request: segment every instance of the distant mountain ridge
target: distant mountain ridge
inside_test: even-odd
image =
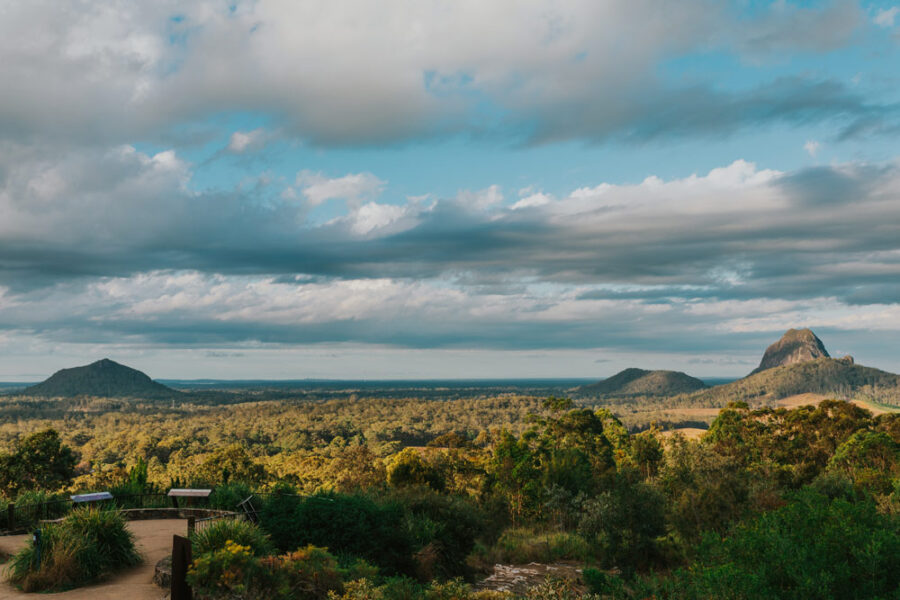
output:
[[[21,394],[30,396],[53,397],[95,396],[102,397],[131,397],[152,399],[167,398],[180,395],[177,391],[154,381],[142,372],[106,358],[84,366],[60,370],[43,382],[26,388]]]
[[[781,338],[766,349],[759,366],[744,378],[692,394],[691,399],[706,405],[722,405],[732,401],[770,401],[808,393],[821,394],[852,394],[868,386],[872,389],[900,389],[900,375],[856,364],[852,357],[831,358],[823,342],[809,329],[790,329]]]
[[[679,397],[675,402],[684,402],[696,406],[718,407],[734,401],[767,402],[804,394],[833,395],[837,397],[851,396],[859,392],[873,396],[886,393],[895,397],[900,396],[900,375],[856,364],[852,357],[831,358],[823,342],[810,329],[790,329],[781,338],[766,349],[759,366],[744,378],[710,387],[705,382],[681,372],[671,371],[652,371],[635,368],[626,369],[604,380],[573,389],[574,394],[602,398],[636,398],[640,396]]]
[[[577,391],[582,394],[604,396],[672,396],[688,393],[707,388],[705,382],[681,372],[662,370],[647,370],[636,368],[628,368],[604,380],[578,388]]]
[[[750,375],[774,368],[804,362],[821,358],[830,358],[829,354],[821,340],[809,329],[790,329],[776,342],[767,348],[759,365]]]
[[[692,399],[711,406],[723,405],[733,401],[776,400],[802,394],[847,394],[861,390],[865,386],[876,388],[900,388],[900,375],[856,364],[849,357],[838,359],[821,357],[816,359],[773,367],[762,371],[755,371],[743,379],[697,392],[691,395]]]

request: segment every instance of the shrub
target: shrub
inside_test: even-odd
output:
[[[491,548],[478,547],[473,558],[487,566],[500,563],[523,564],[533,562],[554,562],[562,560],[571,560],[588,563],[592,557],[590,546],[585,539],[574,533],[566,532],[539,532],[526,528],[507,529]]]
[[[332,592],[341,594],[347,573],[339,567],[336,558],[323,548],[309,546],[283,556],[255,557],[250,548],[228,540],[224,547],[202,555],[195,559],[188,573],[188,580],[198,600],[211,600],[223,598],[233,598],[243,600],[322,600]]]
[[[428,585],[421,585],[412,580],[405,578],[387,579],[384,584],[379,586],[369,579],[363,579],[349,582],[345,585],[343,595],[333,592],[329,593],[329,600],[509,600],[514,597],[506,592],[482,591],[475,591],[468,585],[457,579],[445,582],[433,582]]]
[[[553,579],[549,578],[541,584],[530,589],[522,596],[523,600],[600,600],[600,596],[595,596],[585,595],[583,590],[581,589],[571,581],[566,579]]]
[[[702,550],[692,583],[702,594],[707,590],[721,596],[739,582],[740,598],[778,597],[788,599],[843,598],[847,599],[884,598],[895,592],[900,584],[900,572],[896,568],[896,557],[900,555],[900,524],[896,519],[879,515],[873,502],[867,501],[852,503],[840,498],[832,499],[808,490],[794,496],[789,504],[740,526],[727,538],[711,540]]]
[[[419,576],[423,579],[431,579],[435,577],[447,578],[466,574],[467,567],[465,561],[474,548],[475,540],[489,529],[486,516],[474,505],[463,498],[438,494],[426,488],[417,488],[395,494],[392,498],[402,506],[406,515],[407,528],[417,554]],[[429,558],[432,564],[426,564]]]
[[[433,582],[425,593],[424,598],[427,600],[453,600],[473,598],[472,589],[466,584],[457,578],[446,582]]]
[[[327,598],[329,591],[339,591],[343,590],[342,579],[342,573],[338,566],[337,560],[325,549],[309,545],[284,556],[281,560],[280,569],[291,593],[288,597],[302,599],[306,598],[313,599]]]
[[[403,509],[398,503],[390,502],[380,505],[370,498],[360,495],[323,494],[305,498],[286,495],[275,495],[267,501],[260,513],[261,524],[281,551],[288,551],[310,544],[327,547],[334,552],[362,558],[377,566],[387,574],[410,574],[414,571],[412,560],[412,544],[405,526]]]
[[[361,579],[375,579],[378,575],[378,568],[363,559],[348,555],[338,556],[338,561],[341,566],[343,577],[346,581],[351,581]]]
[[[386,579],[381,587],[381,593],[384,600],[418,600],[422,598],[424,594],[424,586],[412,579],[407,577],[395,577]]]
[[[224,549],[228,540],[239,545],[249,547],[251,552],[256,556],[262,556],[274,553],[275,547],[265,532],[253,523],[235,518],[227,518],[214,521],[209,525],[192,533],[190,537],[194,553],[199,555]]]
[[[253,494],[253,490],[246,483],[240,482],[233,482],[216,486],[212,491],[208,499],[210,507],[225,510],[237,510],[238,504]]]
[[[585,584],[591,592],[599,594],[609,592],[611,587],[612,579],[610,576],[596,568],[585,568],[582,572],[582,578]]]
[[[135,548],[132,534],[128,531],[123,517],[117,512],[92,509],[78,509],[59,523],[47,525],[41,529],[40,556],[39,565],[37,550],[32,541],[12,559],[12,564],[8,574],[10,581],[19,585],[26,591],[42,591],[71,588],[100,580],[119,570],[139,564],[142,560]]]
[[[224,547],[197,557],[193,562],[187,573],[187,581],[191,586],[195,597],[200,600],[207,599],[236,597],[249,600],[265,598],[272,593],[272,588],[277,588],[273,577],[268,577],[266,571],[254,557],[248,546],[243,546],[228,540]]]
[[[641,578],[629,584],[630,594],[613,594],[613,598],[647,598],[690,600],[724,599],[733,600],[761,600],[775,598],[786,600],[823,600],[835,598],[850,600],[870,600],[895,597],[900,583],[900,572],[896,568],[896,557],[900,555],[900,523],[897,518],[879,514],[873,502],[865,500],[852,502],[840,497],[832,499],[813,490],[807,489],[791,496],[787,505],[739,525],[726,537],[709,534],[704,539],[695,562],[665,579]]]
[[[347,583],[343,594],[339,594],[332,592],[329,595],[329,600],[386,600],[381,588],[377,586],[369,579],[361,579]]]
[[[585,502],[578,532],[595,547],[605,567],[617,567],[628,573],[645,568],[656,562],[660,554],[656,544],[656,538],[665,532],[664,499],[656,490],[644,484],[632,484],[622,479],[613,489],[603,492],[595,498]]]

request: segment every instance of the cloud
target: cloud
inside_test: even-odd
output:
[[[355,233],[360,235],[364,235],[376,230],[382,230],[387,227],[400,221],[407,213],[407,208],[402,206],[379,204],[375,202],[368,202],[352,213],[349,218],[351,230]]]
[[[879,10],[872,21],[880,27],[890,28],[894,26],[896,17],[900,11],[900,7],[895,6],[888,8]]]
[[[888,283],[900,277],[900,163],[848,163],[783,173],[740,161],[681,179],[648,178],[632,185],[603,183],[520,205],[533,191],[514,201],[493,186],[444,198],[418,198],[397,205],[364,197],[391,191],[376,175],[359,173],[333,178],[313,173],[301,174],[299,187],[310,201],[343,198],[349,201],[342,214],[325,223],[308,221],[306,204],[282,197],[275,182],[211,193],[191,189],[191,167],[171,150],[150,155],[126,146],[90,153],[60,152],[50,158],[30,156],[28,146],[2,148],[8,169],[0,184],[0,330],[65,343],[108,344],[119,340],[186,347],[249,344],[363,343],[415,348],[614,348],[679,352],[690,330],[692,351],[714,352],[736,334],[748,344],[766,344],[768,334],[800,322],[837,331],[889,330],[900,321],[897,286]]]
[[[783,2],[773,2],[760,18],[748,23],[737,42],[750,57],[770,57],[775,54],[796,51],[821,52],[830,51],[848,44],[863,23],[865,17],[857,2],[850,0],[835,0],[806,6]]]
[[[49,139],[55,143],[114,144],[163,139],[192,124],[208,122],[210,115],[233,113],[266,114],[283,134],[324,146],[366,145],[464,134],[530,142],[570,139],[602,140],[721,134],[772,122],[798,124],[835,119],[859,132],[880,131],[884,120],[897,114],[894,106],[848,93],[839,81],[811,79],[799,74],[744,89],[719,89],[707,80],[676,84],[658,75],[667,60],[714,51],[754,61],[776,59],[792,52],[826,52],[849,44],[864,19],[854,2],[833,2],[811,8],[780,2],[750,12],[707,0],[686,0],[676,5],[662,0],[572,1],[524,6],[513,0],[456,3],[450,11],[438,0],[371,2],[238,1],[233,3],[153,1],[61,7],[47,0],[10,2],[0,26],[0,78],[5,84],[0,99],[0,137],[18,140]],[[232,153],[253,149],[258,132],[236,132],[227,146]]]
[[[536,193],[529,193],[525,194],[516,202],[511,207],[512,210],[517,210],[535,207],[543,206],[552,202],[552,198],[548,195],[542,192],[538,192]]]
[[[236,154],[241,154],[251,151],[257,151],[263,147],[268,142],[271,137],[270,133],[263,128],[259,128],[254,130],[244,132],[240,131],[235,131],[231,136],[228,144],[226,148],[227,151]]]
[[[319,173],[304,171],[296,177],[296,184],[311,205],[316,206],[332,199],[344,199],[351,205],[358,204],[364,200],[374,197],[380,194],[387,182],[381,180],[370,173],[349,174],[338,178],[329,178]]]
[[[821,147],[821,143],[817,141],[813,140],[808,140],[803,147],[806,152],[812,157],[815,157]]]
[[[622,289],[610,291],[609,286],[655,286],[671,296],[800,298],[825,295],[859,300],[898,269],[900,166],[895,162],[873,165],[851,163],[780,173],[741,160],[704,174],[669,180],[652,177],[634,185],[601,184],[574,190],[566,196],[508,202],[496,185],[479,191],[461,191],[456,197],[394,204],[373,200],[388,185],[374,174],[360,173],[331,178],[315,173],[301,173],[297,182],[309,205],[340,197],[348,202],[344,213],[324,223],[307,221],[307,204],[281,196],[282,189],[272,182],[216,192],[200,192],[190,189],[190,167],[170,150],[151,155],[122,147],[99,153],[63,153],[51,159],[28,159],[26,150],[7,150],[6,163],[15,165],[0,184],[0,284],[15,290],[50,285],[63,279],[130,275],[151,270],[192,270],[208,273],[342,278],[458,278],[460,285],[514,286],[523,280],[599,287],[582,291],[621,297]]]
[[[4,163],[14,165],[0,183],[0,327],[84,340],[142,336],[163,343],[194,344],[256,339],[272,343],[339,342],[527,347],[630,343],[625,340],[651,328],[654,340],[671,334],[672,347],[689,326],[732,331],[771,330],[812,315],[831,328],[876,327],[878,319],[894,319],[898,290],[887,282],[900,278],[900,163],[852,163],[780,173],[741,160],[699,175],[667,180],[655,177],[628,186],[602,183],[524,207],[505,198],[496,186],[437,200],[416,199],[397,205],[363,199],[387,186],[373,174],[355,174],[334,178],[308,173],[299,177],[308,200],[349,199],[345,214],[324,223],[308,222],[304,204],[282,198],[273,183],[215,193],[192,191],[190,166],[170,150],[151,155],[124,146],[97,153],[62,153],[49,160],[7,147]]]

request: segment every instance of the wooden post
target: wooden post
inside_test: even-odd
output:
[[[196,520],[194,516],[188,516],[187,519],[188,536],[189,536],[194,533],[195,529],[195,524]]]
[[[170,595],[171,600],[192,600],[192,591],[186,580],[187,571],[192,562],[192,550],[190,540],[181,536],[173,535],[172,568]]]
[[[8,530],[15,530],[15,503],[9,503],[7,508],[8,516]]]

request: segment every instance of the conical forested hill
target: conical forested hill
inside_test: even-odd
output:
[[[23,394],[31,396],[54,397],[96,396],[101,397],[131,397],[151,399],[173,397],[181,393],[154,381],[142,372],[120,364],[108,359],[103,359],[85,366],[60,370],[45,381],[25,389]]]
[[[581,387],[577,390],[579,394],[590,396],[672,396],[696,391],[707,387],[704,382],[682,372],[662,370],[647,370],[636,368],[628,368],[602,381]]]

